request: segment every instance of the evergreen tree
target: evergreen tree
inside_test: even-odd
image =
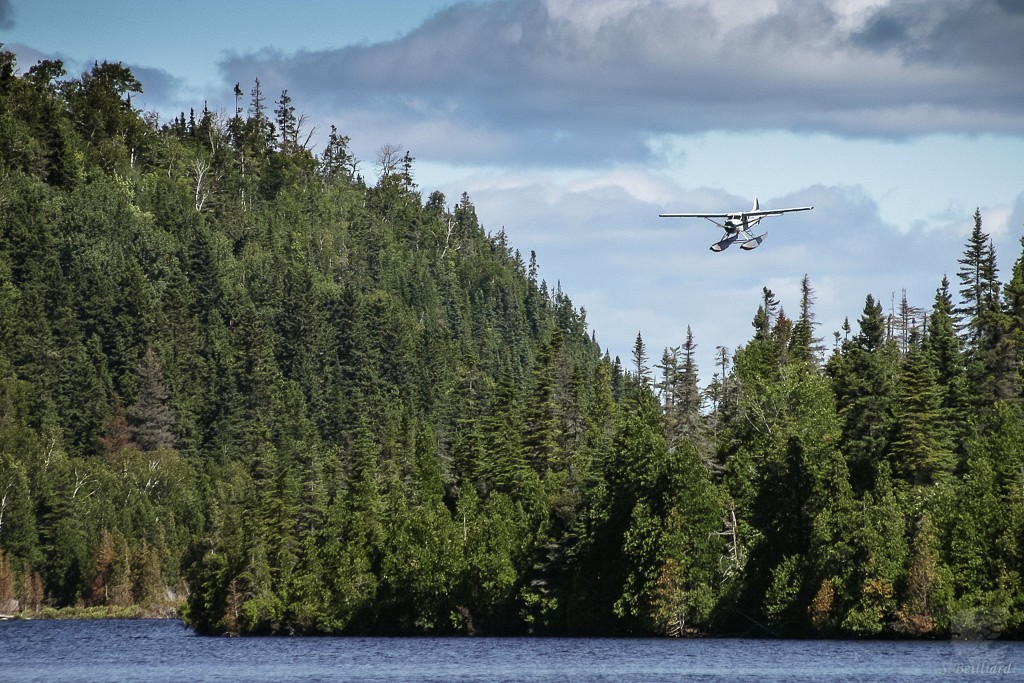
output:
[[[725,514],[720,496],[694,447],[686,444],[669,456],[666,492],[667,511],[662,539],[662,564],[657,570],[651,603],[651,620],[656,631],[675,636],[704,632],[710,623],[723,576],[720,570],[725,549],[725,538],[718,532]]]
[[[295,152],[299,145],[299,121],[287,90],[283,90],[277,104],[275,111],[277,126],[277,133],[279,141],[279,148],[285,152]]]
[[[633,362],[634,376],[637,382],[646,387],[652,385],[652,378],[648,364],[646,347],[639,331],[633,348],[632,357]]]
[[[841,448],[849,460],[851,481],[856,492],[871,489],[876,464],[884,459],[889,446],[893,421],[894,395],[898,356],[895,344],[887,338],[881,306],[868,294],[860,321],[860,332],[844,345],[841,351],[830,360],[828,370],[832,380],[842,426]]]
[[[1002,308],[1000,298],[1001,287],[998,277],[995,252],[990,236],[983,231],[980,210],[975,210],[974,227],[965,247],[964,256],[957,261],[962,265],[958,275],[961,282],[961,305],[956,309],[967,359],[967,378],[972,401],[977,406],[990,405],[992,401],[1011,395],[1017,389],[1012,346],[1006,335],[1008,322]]]
[[[1024,236],[1021,240],[1022,253],[1014,264],[1010,279],[1003,288],[1003,305],[1005,326],[1000,363],[997,370],[1001,373],[1000,384],[997,388],[997,395],[1006,398],[1017,398],[1024,392],[1024,376],[1021,371],[1024,366]]]
[[[662,429],[660,410],[652,394],[642,384],[631,384],[629,406],[623,413],[616,435],[607,474],[611,498],[606,531],[611,539],[621,539],[616,555],[621,563],[614,573],[618,597],[612,607],[614,614],[635,629],[644,630],[649,628],[659,569],[665,559],[662,546],[663,520],[658,512],[664,511],[665,475],[669,456]]]
[[[879,462],[873,490],[864,494],[862,521],[854,542],[856,552],[853,579],[853,602],[843,621],[843,630],[858,635],[874,635],[882,632],[897,610],[897,585],[901,578],[908,551],[906,541],[906,521],[897,499],[888,463]]]
[[[776,323],[780,312],[780,303],[773,291],[766,286],[762,290],[762,303],[754,324],[756,332],[756,338],[764,338],[769,336],[773,327]]]
[[[956,424],[956,417],[966,411],[966,380],[962,353],[954,328],[952,301],[948,290],[949,282],[944,276],[942,282],[936,293],[923,345],[924,351],[929,354],[936,371],[936,379],[941,395],[941,406],[951,427]],[[954,443],[960,442],[957,434],[951,434],[955,439]]]
[[[893,438],[889,446],[896,470],[909,482],[919,484],[929,484],[952,474],[954,463],[948,416],[942,409],[942,392],[937,383],[937,374],[930,355],[916,348],[908,354],[905,360],[902,374],[895,391]]]
[[[943,630],[946,605],[948,587],[946,583],[947,570],[941,563],[934,526],[929,515],[925,513],[916,526],[910,549],[909,563],[906,573],[906,585],[903,602],[896,614],[897,620],[895,630],[900,633],[913,636],[927,636]]]
[[[491,489],[516,497],[529,495],[531,486],[536,480],[536,475],[531,469],[523,445],[524,424],[517,394],[518,388],[515,378],[511,373],[504,373],[501,378],[483,422],[483,450],[481,456],[479,483],[485,493]]]
[[[974,226],[964,250],[964,256],[957,261],[961,266],[958,274],[961,284],[960,294],[961,304],[955,310],[958,317],[958,326],[966,347],[972,350],[978,346],[983,335],[984,324],[982,319],[992,285],[990,277],[995,274],[985,271],[992,258],[990,236],[982,230],[982,218],[979,209],[974,213]]]
[[[320,158],[319,173],[326,183],[341,177],[351,181],[355,173],[355,159],[349,150],[350,137],[339,135],[336,127],[332,125],[328,140]]]
[[[814,291],[808,277],[805,273],[801,281],[801,291],[800,316],[794,324],[790,342],[789,355],[795,361],[815,364],[819,363],[823,353],[822,339],[815,336],[815,328],[816,324],[812,308],[815,301]]]
[[[704,401],[698,382],[698,369],[696,361],[696,344],[691,330],[688,325],[686,340],[682,346],[665,350],[660,367],[663,374],[662,382],[657,386],[660,390],[664,416],[666,437],[670,451],[682,447],[685,440],[695,447],[708,468],[715,468],[712,458],[713,446],[702,413]]]
[[[556,328],[549,339],[542,344],[540,351],[534,361],[531,377],[530,397],[524,408],[523,443],[525,454],[532,467],[542,475],[549,469],[561,469],[564,460],[559,454],[562,437],[562,425],[559,416],[559,408],[556,401],[556,365],[563,341],[562,332]]]
[[[132,432],[141,449],[149,451],[174,447],[174,414],[169,402],[169,395],[163,381],[161,365],[152,347],[148,347],[142,359],[139,369],[139,391],[135,403],[130,407],[128,414],[132,422]]]

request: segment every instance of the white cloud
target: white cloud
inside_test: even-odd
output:
[[[575,165],[603,159],[642,159],[648,135],[700,131],[785,129],[859,136],[903,137],[933,132],[1024,132],[1024,53],[1014,47],[1024,32],[1024,15],[1006,12],[993,0],[954,4],[906,0],[884,2],[767,3],[648,0],[510,0],[506,2],[456,5],[394,41],[331,50],[234,54],[222,62],[229,83],[261,77],[270,89],[288,87],[296,101],[343,116],[352,111],[380,112],[403,140],[430,156],[445,157],[444,145],[422,122],[439,119],[482,134],[507,135],[513,142],[502,151],[505,162]],[[484,162],[493,149],[484,147],[476,159],[462,161]]]

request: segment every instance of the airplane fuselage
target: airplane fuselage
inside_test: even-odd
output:
[[[741,213],[730,215],[721,225],[728,235],[733,235],[748,229],[756,225],[761,221],[763,217],[750,217]]]

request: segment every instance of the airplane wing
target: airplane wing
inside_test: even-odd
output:
[[[723,213],[663,213],[658,215],[661,217],[695,218],[727,218],[735,214]]]
[[[812,206],[779,209],[746,211],[726,213],[661,213],[658,217],[693,218],[740,218],[741,216],[752,217],[760,217],[776,215],[781,215],[788,212],[804,211],[814,209]]]
[[[780,215],[789,212],[804,211],[813,209],[813,206],[808,206],[806,207],[800,207],[780,209],[751,211],[741,212],[744,216],[754,217],[776,215]]]

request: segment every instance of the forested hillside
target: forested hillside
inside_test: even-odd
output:
[[[20,73],[11,52],[0,55],[0,613],[72,606],[182,608],[185,621],[203,633],[493,633],[848,635],[942,636],[972,628],[1018,636],[1024,631],[1024,433],[1021,362],[1024,345],[1024,260],[1003,286],[980,215],[957,268],[958,295],[942,277],[930,309],[884,310],[869,294],[859,318],[826,346],[814,321],[813,289],[805,277],[798,318],[788,318],[771,291],[752,303],[752,339],[734,353],[722,348],[708,388],[700,389],[692,337],[650,359],[640,336],[626,368],[602,353],[580,310],[498,234],[485,231],[467,194],[454,202],[416,186],[413,156],[386,144],[373,162],[353,159],[346,136],[333,129],[321,153],[312,152],[306,123],[285,91],[271,102],[257,81],[247,94],[236,85],[234,113],[192,112],[163,122],[131,105],[142,86],[123,65],[104,63],[73,79],[59,62],[42,62]]]

